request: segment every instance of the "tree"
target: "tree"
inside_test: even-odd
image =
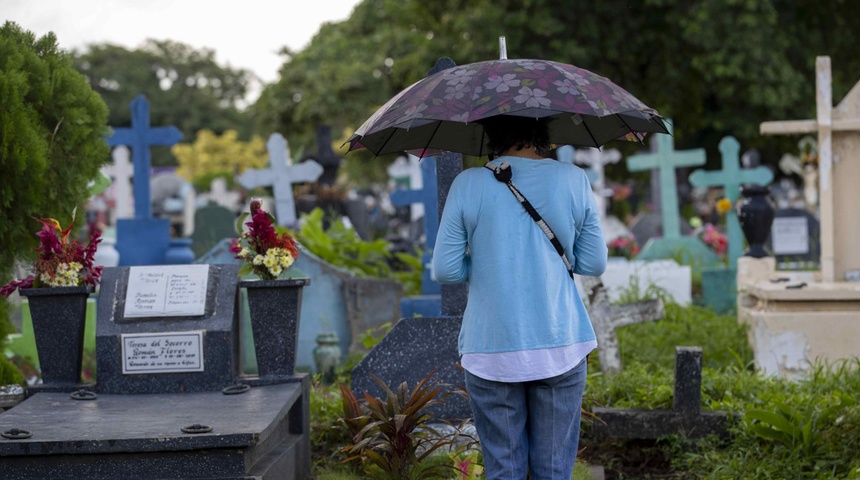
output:
[[[254,110],[265,128],[286,132],[304,143],[316,123],[330,123],[336,131],[355,128],[389,97],[425,75],[438,56],[450,56],[459,64],[498,58],[498,36],[507,36],[509,58],[543,58],[573,64],[608,77],[675,122],[678,148],[706,147],[713,163],[719,162],[718,141],[725,135],[735,135],[745,148],[755,147],[764,150],[762,157],[775,163],[785,148],[794,148],[792,139],[759,136],[758,124],[772,119],[809,118],[814,114],[814,56],[828,54],[833,58],[835,99],[839,100],[860,77],[860,60],[854,52],[858,37],[855,18],[860,18],[860,1],[830,0],[825,7],[816,0],[702,0],[695,2],[672,0],[566,2],[559,0],[443,0],[436,2],[413,0],[363,0],[347,21],[324,26],[304,51],[288,56],[282,68],[280,81],[267,87]],[[631,152],[639,146],[618,141],[614,147]]]
[[[138,49],[131,50],[112,44],[95,44],[75,55],[75,66],[86,76],[93,88],[107,103],[110,113],[110,126],[130,126],[130,101],[138,95],[143,93],[151,103],[151,124],[155,126],[174,125],[188,137],[199,130],[208,129],[220,134],[228,130],[236,130],[241,138],[248,138],[251,132],[251,125],[248,115],[243,110],[248,87],[254,76],[246,70],[221,66],[216,62],[214,50],[206,49],[196,50],[188,45],[167,40],[160,41],[149,39]],[[155,147],[153,151],[153,165],[175,165],[166,147]]]
[[[239,141],[236,130],[228,130],[219,136],[210,130],[206,129],[197,132],[195,143],[183,143],[173,146],[171,150],[179,162],[178,175],[192,182],[197,191],[208,191],[213,179],[221,177],[227,180],[228,186],[232,185],[234,176],[240,174],[250,168],[265,168],[269,159],[264,140],[259,135],[254,135],[249,142]]]
[[[58,48],[56,37],[50,33],[40,38],[11,22],[6,22],[0,29],[0,145],[0,243],[0,279],[10,279],[15,260],[33,260],[38,241],[35,233],[42,227],[33,217],[52,217],[67,225],[74,207],[85,203],[88,198],[88,184],[108,158],[109,150],[104,140],[107,130],[107,108],[82,75],[73,68],[70,55]],[[0,301],[0,350],[8,328],[6,301]]]

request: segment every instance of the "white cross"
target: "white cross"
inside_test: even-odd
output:
[[[130,152],[128,147],[120,145],[114,148],[112,152],[113,164],[104,166],[101,170],[112,179],[113,192],[115,201],[115,219],[124,219],[133,218],[134,214],[134,205],[132,191],[131,180],[133,176],[133,168],[130,158]]]
[[[604,167],[606,164],[617,163],[621,158],[620,152],[616,149],[604,150],[602,147],[598,149],[592,148],[581,148],[576,150],[575,155],[575,162],[587,165],[596,175],[596,179],[592,181],[592,187],[595,194],[596,202],[601,221],[606,220],[606,202],[605,198],[612,195],[612,190],[605,187],[605,182]]]
[[[208,197],[210,201],[231,211],[232,213],[236,211],[240,202],[240,193],[227,190],[227,182],[223,177],[219,177],[212,180]]]
[[[312,159],[294,166],[291,159],[288,144],[285,138],[280,133],[273,133],[267,142],[270,168],[255,170],[246,170],[239,178],[239,183],[246,188],[251,189],[262,186],[272,186],[275,199],[275,215],[277,223],[282,226],[295,226],[296,222],[295,204],[291,187],[293,183],[312,182],[317,180],[323,172],[323,167]]]
[[[839,162],[839,153],[856,158],[856,150],[850,145],[857,143],[857,134],[860,130],[860,81],[854,87],[836,109],[835,116],[832,101],[832,82],[830,57],[816,57],[816,120],[779,121],[765,122],[760,125],[760,133],[764,135],[782,135],[814,133],[818,134],[819,204],[821,262],[821,281],[834,282],[837,276],[837,268],[841,272],[852,267],[858,260],[853,243],[860,231],[856,227],[854,207],[859,198],[856,192],[856,175],[859,165],[841,165],[839,175],[833,175],[834,161]],[[833,132],[840,134],[840,149],[834,157]],[[836,242],[835,237],[837,224],[842,242]],[[838,194],[840,200],[839,205],[834,201]]]

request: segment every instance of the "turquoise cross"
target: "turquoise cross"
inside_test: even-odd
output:
[[[626,163],[628,171],[640,171],[658,169],[659,173],[661,204],[661,211],[663,226],[663,238],[670,239],[680,238],[680,217],[675,172],[677,168],[703,165],[706,161],[705,149],[699,149],[680,151],[674,151],[673,128],[672,120],[665,120],[669,133],[669,135],[656,135],[656,152],[631,156],[626,159]]]
[[[768,185],[773,179],[773,172],[764,166],[748,169],[740,169],[740,144],[733,136],[726,136],[719,142],[719,149],[722,155],[722,170],[708,171],[701,169],[694,171],[689,177],[689,181],[693,186],[702,188],[711,187],[722,187],[724,191],[724,197],[730,201],[733,206],[737,203],[740,193],[740,187],[744,184]],[[732,208],[726,213],[728,244],[728,255],[731,268],[735,268],[738,259],[742,254],[743,246],[743,238],[736,210]]]

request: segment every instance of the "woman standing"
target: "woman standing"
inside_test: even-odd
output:
[[[525,479],[529,472],[532,480],[570,480],[578,448],[580,411],[587,373],[586,357],[597,345],[590,320],[567,267],[544,232],[508,187],[486,168],[473,168],[460,173],[451,186],[439,228],[432,265],[433,274],[439,283],[468,282],[469,294],[459,338],[459,351],[482,448],[487,479]],[[523,117],[499,116],[482,121],[492,153],[499,155],[488,167],[509,165],[513,183],[545,221],[559,241],[573,273],[598,277],[606,269],[607,251],[591,188],[583,169],[543,157],[550,147],[546,121]]]

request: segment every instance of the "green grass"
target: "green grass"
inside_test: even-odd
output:
[[[672,405],[675,346],[699,346],[703,348],[702,409],[730,412],[734,416],[730,428],[731,439],[727,441],[714,438],[692,441],[675,436],[654,441],[619,441],[594,442],[590,437],[588,425],[584,426],[584,443],[590,460],[606,465],[608,474],[618,478],[741,479],[860,479],[860,381],[860,359],[814,365],[807,380],[794,382],[773,377],[766,377],[755,371],[746,332],[733,316],[719,316],[701,307],[668,305],[666,318],[657,322],[626,327],[618,331],[623,371],[612,377],[603,376],[596,367],[591,369],[586,394],[588,406],[599,405],[618,408],[667,409]]]

